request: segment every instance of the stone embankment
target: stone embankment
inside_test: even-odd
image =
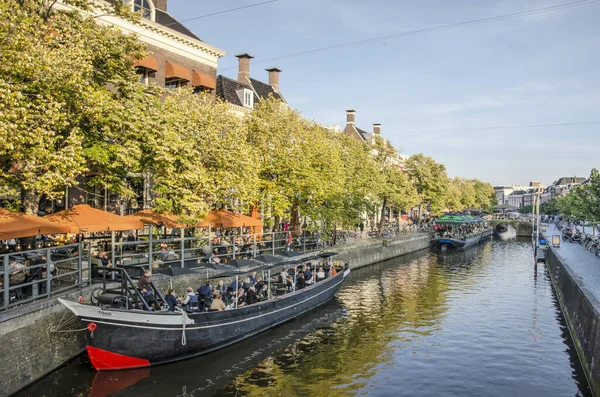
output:
[[[560,247],[549,247],[546,257],[546,265],[559,302],[585,373],[593,393],[595,397],[600,397],[600,259],[577,244],[562,241]],[[560,235],[560,232],[549,226],[545,237],[551,243],[551,235]]]
[[[71,314],[54,299],[15,308],[0,314],[0,338],[3,342],[0,346],[0,356],[5,358],[0,364],[0,371],[3,375],[0,379],[0,396],[11,395],[48,374],[80,354],[85,350],[85,331],[77,330],[80,326]],[[367,238],[358,238],[356,244],[336,248],[340,258],[348,262],[352,268],[358,268],[430,247],[429,235],[425,234],[410,234],[388,241],[375,240]],[[195,289],[207,280],[205,271],[193,274],[174,277],[156,276],[155,281],[160,291],[172,287],[177,291],[184,291],[189,285]],[[80,296],[87,297],[97,285],[69,294],[67,298],[76,299]],[[59,324],[65,325],[57,330]]]

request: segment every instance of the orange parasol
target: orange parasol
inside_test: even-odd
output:
[[[183,223],[178,222],[178,216],[174,215],[166,214],[160,214],[155,212],[151,209],[147,209],[125,216],[125,218],[132,218],[137,220],[143,223],[143,224],[162,225],[166,226],[168,228],[176,228],[185,227],[187,226]]]
[[[50,222],[47,219],[40,217],[0,208],[0,240],[34,236],[38,234],[63,234],[69,232],[69,228],[62,225],[58,225]]]
[[[118,231],[142,229],[144,227],[141,221],[134,218],[128,218],[93,208],[88,205],[77,205],[73,207],[45,217],[48,220],[56,224],[70,227],[69,233],[76,234],[82,232],[87,233],[105,231]]]
[[[225,210],[220,210],[218,211],[210,211],[206,216],[205,220],[199,223],[197,227],[206,227],[210,225],[212,226],[229,228],[240,227],[263,226],[263,222],[259,219],[257,219]]]

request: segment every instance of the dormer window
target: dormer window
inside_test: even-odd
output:
[[[154,21],[154,6],[151,0],[125,0],[125,3],[131,4],[132,8],[134,12],[139,12],[143,18]]]
[[[253,93],[251,90],[245,89],[243,91],[243,102],[245,107],[249,107],[252,108],[253,106]]]

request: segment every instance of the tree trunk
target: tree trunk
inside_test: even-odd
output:
[[[382,207],[380,220],[379,225],[379,230],[382,230],[383,227],[383,223],[385,214],[385,210],[387,202],[387,199],[384,199],[383,202]]]
[[[23,212],[30,215],[38,215],[39,207],[39,203],[40,195],[35,192],[35,191],[22,188],[21,193]]]
[[[419,204],[418,222],[419,226],[421,224],[422,210],[422,204]]]

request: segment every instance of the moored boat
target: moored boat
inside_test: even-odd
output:
[[[184,311],[170,312],[106,307],[58,299],[61,303],[74,313],[89,332],[87,350],[90,361],[96,370],[116,370],[146,367],[185,359],[207,353],[243,340],[296,317],[330,301],[350,272],[348,266],[336,274],[305,288],[298,290],[254,304],[223,311],[196,312],[188,313]],[[111,293],[102,302],[118,302]]]
[[[483,240],[489,237],[493,234],[493,229],[487,223],[485,219],[466,214],[448,214],[435,220],[435,237],[431,240],[432,246],[440,248],[447,248],[464,249],[477,244]]]

